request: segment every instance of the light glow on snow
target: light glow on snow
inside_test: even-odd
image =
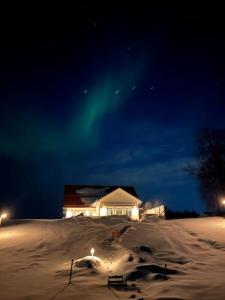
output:
[[[2,233],[0,236],[2,238],[8,238],[13,234],[6,232],[8,233]]]

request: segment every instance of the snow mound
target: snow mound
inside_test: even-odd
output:
[[[77,299],[98,300],[128,299],[132,296],[129,289],[121,291],[107,288],[107,275],[126,275],[128,280],[128,286],[136,285],[141,291],[140,295],[132,293],[137,299],[142,298],[146,300],[157,299],[175,299],[224,300],[225,290],[224,280],[225,260],[225,218],[203,218],[183,220],[164,220],[148,217],[140,222],[134,222],[125,217],[107,217],[91,218],[80,216],[74,218],[59,220],[15,220],[0,228],[0,253],[1,261],[0,284],[1,290],[0,299],[7,300],[44,299]],[[68,285],[70,273],[71,259],[74,259],[72,284]],[[121,234],[118,239],[114,239],[112,233],[116,230]],[[93,247],[95,251],[94,256],[90,256],[90,251]],[[163,268],[167,263],[167,269]]]
[[[80,269],[78,268],[82,268],[86,269],[86,268],[90,269],[94,269],[99,270],[104,269],[105,266],[104,265],[103,261],[99,258],[95,256],[86,256],[86,257],[79,259],[75,261],[74,262],[74,267]]]
[[[135,250],[137,253],[141,253],[148,254],[150,255],[154,253],[154,250],[152,246],[146,245],[139,245],[141,246],[137,246]]]
[[[144,215],[142,219],[140,220],[143,222],[152,222],[152,223],[156,222],[156,223],[160,222],[160,218],[156,215]]]
[[[137,269],[127,274],[127,279],[131,281],[133,281],[141,279],[145,279],[151,274],[156,274],[151,278],[154,279],[168,279],[168,275],[183,275],[184,273],[175,269],[165,269],[165,267],[163,267],[153,264],[147,264],[143,265],[140,265],[135,268]]]

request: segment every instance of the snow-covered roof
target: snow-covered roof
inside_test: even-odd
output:
[[[67,206],[71,207],[72,206],[77,207],[84,206],[88,206],[95,202],[96,200],[100,199],[110,193],[119,188],[123,189],[124,190],[130,194],[138,198],[137,194],[134,187],[130,186],[112,186],[92,185],[65,185],[64,188],[64,206]]]

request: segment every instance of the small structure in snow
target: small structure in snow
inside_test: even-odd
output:
[[[143,213],[143,215],[155,215],[162,218],[165,218],[165,206],[163,205],[159,205],[157,206],[145,209]]]
[[[126,286],[127,285],[127,281],[125,277],[122,275],[116,275],[112,276],[108,276],[108,287],[117,285],[118,287],[118,285],[122,286]]]

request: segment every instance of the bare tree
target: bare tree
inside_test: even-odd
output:
[[[192,165],[187,168],[188,172],[195,177],[198,181],[200,194],[206,206],[207,210],[214,212],[218,212],[222,210],[222,199],[225,199],[225,129],[202,129],[197,133],[196,138],[196,164]]]

